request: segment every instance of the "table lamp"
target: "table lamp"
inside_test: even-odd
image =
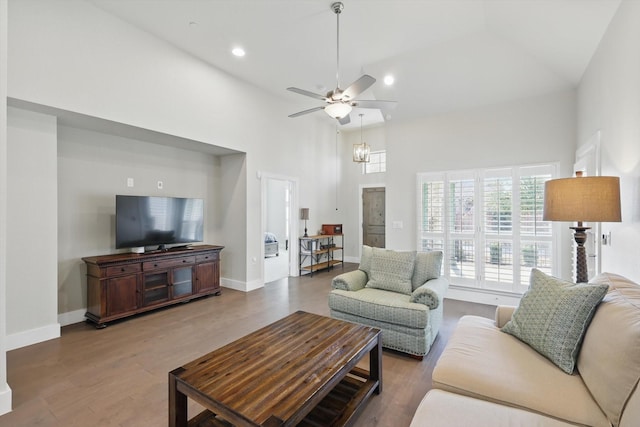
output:
[[[305,221],[304,237],[308,237],[307,230],[307,221],[309,218],[309,208],[301,208],[300,211],[300,218]]]
[[[586,231],[591,227],[584,227],[582,222],[621,222],[619,177],[603,176],[583,177],[581,172],[577,172],[576,177],[550,180],[545,183],[543,220],[554,221],[564,221],[577,222],[576,227],[569,227],[574,230],[574,238],[577,244],[576,265],[576,283],[588,282],[588,274],[586,258],[586,251],[584,245],[587,239]]]

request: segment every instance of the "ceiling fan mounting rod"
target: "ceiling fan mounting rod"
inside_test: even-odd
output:
[[[337,19],[337,27],[336,48],[337,56],[336,79],[336,89],[340,88],[339,69],[340,65],[339,42],[340,35],[339,31],[340,27],[339,22],[339,17],[341,13],[344,8],[343,2],[335,2],[330,6],[336,15]]]

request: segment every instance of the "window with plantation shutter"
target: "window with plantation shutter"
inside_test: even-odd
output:
[[[447,261],[443,263],[443,273],[453,285],[522,294],[528,287],[530,270],[533,266],[552,275],[554,260],[554,241],[551,224],[542,220],[545,181],[552,178],[555,173],[555,165],[535,165],[465,171],[453,171],[418,175],[418,248],[422,250],[442,250]]]

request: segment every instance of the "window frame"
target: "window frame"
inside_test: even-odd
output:
[[[544,181],[555,178],[559,166],[558,162],[501,167],[418,173],[416,178],[417,196],[416,200],[417,250],[441,249],[444,253],[443,274],[452,285],[464,288],[521,295],[527,290],[531,259],[530,251],[526,255],[523,248],[534,246],[533,265],[538,266],[538,250],[545,254],[543,271],[556,275],[559,270],[558,235],[556,227],[547,221],[541,221],[543,195],[537,193],[541,185],[544,190]],[[498,215],[498,219],[504,219],[504,225],[498,224],[498,229],[493,232],[488,232],[485,213],[489,194],[486,190],[486,183],[503,176],[503,183],[510,182],[510,216],[508,220]],[[453,221],[458,218],[462,201],[452,199],[451,191],[459,181],[473,181],[473,214],[471,230],[461,219],[456,230]],[[430,205],[426,207],[424,197],[434,197],[440,205],[440,217],[423,224],[423,211],[434,207]],[[487,258],[493,250],[487,245],[498,241],[497,251],[499,258],[495,266],[487,267]],[[531,197],[523,199],[519,191],[531,178],[534,184],[533,203]],[[506,250],[511,263],[504,263],[509,267],[502,268],[502,252]],[[426,183],[430,183],[431,191],[439,185],[441,193],[427,193]],[[463,261],[465,257],[471,258],[471,274]],[[522,214],[526,209],[529,213],[524,223]],[[459,274],[452,274],[454,263]],[[432,224],[442,222],[436,230]],[[427,246],[423,246],[423,242],[429,242]]]
[[[362,168],[362,174],[366,175],[378,173],[386,173],[386,150],[379,150],[375,151],[370,151],[370,162],[364,162]],[[369,171],[372,165],[379,165],[380,167],[378,171]],[[377,157],[384,158],[383,160],[379,161],[372,161]]]

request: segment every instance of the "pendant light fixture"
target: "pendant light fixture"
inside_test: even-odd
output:
[[[360,129],[361,139],[360,144],[353,144],[353,161],[357,163],[365,163],[370,161],[370,147],[363,140],[362,125],[362,121],[363,113],[359,114],[361,120],[361,124]]]

